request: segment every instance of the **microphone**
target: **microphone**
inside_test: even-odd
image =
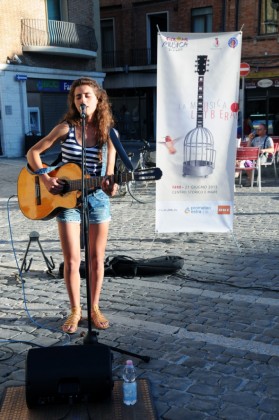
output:
[[[80,114],[81,118],[85,118],[86,116],[86,105],[82,103],[80,106]]]

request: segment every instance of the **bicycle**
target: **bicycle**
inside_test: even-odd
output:
[[[147,181],[139,181],[133,180],[128,182],[125,186],[120,188],[119,193],[121,195],[125,195],[127,191],[128,191],[132,198],[138,202],[143,204],[152,202],[155,200],[156,192],[156,181]],[[155,162],[151,155],[152,149],[150,143],[144,139],[142,139],[143,145],[139,150],[139,159],[134,166],[135,171],[138,170],[143,170],[151,167],[155,167]],[[117,172],[122,173],[126,171],[125,165],[118,157],[116,164]],[[132,160],[134,153],[128,153],[128,157]]]

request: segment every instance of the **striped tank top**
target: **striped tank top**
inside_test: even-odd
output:
[[[75,127],[73,126],[69,128],[69,132],[66,140],[62,143],[61,147],[62,155],[62,163],[68,163],[72,162],[78,164],[82,164],[82,148],[79,144],[76,139],[75,132]],[[102,163],[99,159],[100,153],[100,146],[95,146],[86,148],[85,149],[85,156],[86,168],[88,172],[91,176],[101,176]]]

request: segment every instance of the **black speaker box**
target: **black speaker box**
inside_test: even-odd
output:
[[[96,342],[91,344],[42,348],[33,348],[28,351],[26,362],[26,401],[28,408],[51,403],[59,403],[101,401],[110,398],[113,389],[112,368],[112,355],[109,347]]]

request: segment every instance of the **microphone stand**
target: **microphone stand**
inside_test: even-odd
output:
[[[80,107],[81,111],[82,144],[82,156],[81,165],[82,169],[81,190],[81,243],[84,248],[85,256],[85,273],[86,279],[87,301],[88,323],[88,330],[87,334],[84,338],[84,344],[96,343],[97,339],[96,336],[96,332],[92,331],[91,310],[91,303],[90,282],[89,278],[90,276],[89,253],[89,224],[88,203],[87,199],[88,189],[85,181],[86,167],[86,160],[85,151],[86,145],[85,132],[86,106],[82,103]]]
[[[80,114],[81,118],[82,138],[82,159],[81,163],[82,169],[81,192],[81,231],[82,239],[81,241],[84,246],[85,252],[85,271],[86,281],[87,301],[88,331],[83,340],[84,344],[95,344],[98,342],[97,338],[98,332],[92,331],[91,308],[91,291],[89,278],[90,276],[89,251],[89,233],[88,235],[89,221],[88,206],[87,197],[88,189],[85,181],[86,167],[86,160],[85,151],[86,145],[85,132],[86,104],[81,104],[80,107],[81,112]],[[142,356],[132,352],[125,351],[119,348],[111,346],[107,346],[112,350],[122,354],[124,354],[138,358],[146,362],[150,361],[150,356]]]

